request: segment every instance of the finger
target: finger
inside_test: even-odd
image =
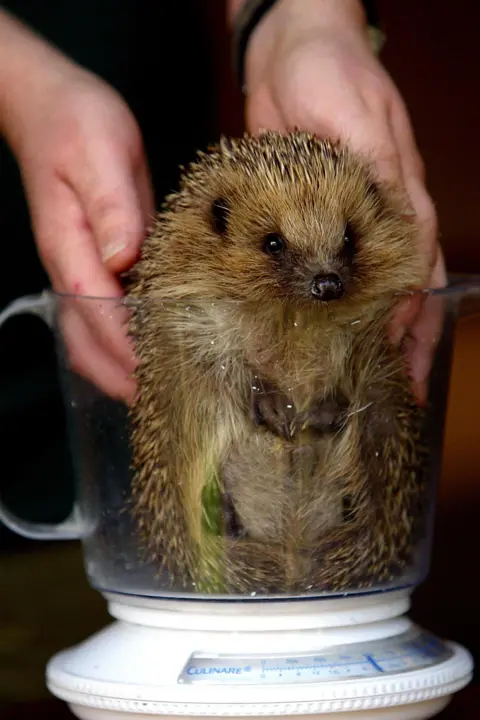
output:
[[[388,115],[390,126],[398,147],[401,149],[400,156],[405,179],[411,176],[417,177],[421,182],[425,183],[426,176],[425,165],[419,151],[414,134],[408,110],[400,94],[394,88],[389,103]]]
[[[446,286],[447,282],[447,275],[444,255],[441,247],[437,244],[437,255],[435,263],[432,274],[430,285],[431,288],[442,288]]]
[[[146,161],[142,161],[137,169],[135,173],[136,183],[142,216],[144,220],[144,227],[149,230],[155,215],[155,204],[150,172],[149,168]]]
[[[102,392],[115,399],[122,400],[127,403],[131,402],[135,393],[135,385],[134,380],[127,376],[123,368],[104,352],[93,336],[80,313],[66,300],[61,303],[61,320],[62,334],[68,350],[69,368],[94,384]]]
[[[443,297],[431,294],[426,296],[420,313],[411,327],[406,345],[406,354],[412,376],[414,393],[422,404],[426,401],[428,394],[428,380],[438,344],[442,333],[445,313]],[[446,275],[443,256],[440,251],[432,276],[431,287],[444,287],[446,280]]]
[[[43,185],[31,189],[31,204],[40,255],[56,291],[78,296],[76,302],[90,329],[107,354],[111,356],[124,367],[127,373],[131,373],[135,366],[132,346],[125,333],[124,328],[127,318],[126,309],[120,305],[121,288],[119,284],[101,263],[92,234],[74,192],[57,178],[41,183],[49,179],[39,176],[38,181]]]
[[[124,152],[120,152],[118,148],[113,148],[109,140],[96,142],[94,147],[89,147],[85,161],[76,168],[74,187],[89,223],[99,251],[99,256],[103,262],[107,263],[112,272],[118,273],[130,266],[135,260],[145,232],[146,219],[140,202],[138,189],[135,180],[132,159]]]
[[[419,178],[412,176],[405,183],[417,220],[420,246],[425,258],[426,272],[426,278],[429,279],[436,264],[439,251],[436,212],[432,201],[425,187]]]
[[[396,309],[390,331],[391,340],[396,346],[403,342],[406,360],[412,380],[412,389],[420,405],[425,404],[428,394],[428,380],[434,359],[437,346],[442,333],[444,318],[443,298],[428,293],[418,292],[403,299]],[[446,282],[446,276],[443,255],[439,249],[436,263],[429,286],[433,288],[443,287]]]
[[[389,110],[389,120],[398,150],[401,164],[403,183],[408,194],[418,221],[419,233],[422,249],[425,255],[428,271],[429,278],[437,260],[438,249],[437,244],[437,219],[434,206],[425,186],[425,172],[424,165],[417,148],[407,111],[402,101],[394,95]]]
[[[130,256],[124,253],[120,253],[111,257],[107,256],[103,258],[103,265],[112,273],[122,278],[125,276],[121,274],[127,272],[139,258],[142,245],[145,238],[153,229],[155,214],[154,196],[151,181],[150,172],[146,162],[143,158],[139,165],[135,170],[134,175],[134,183],[137,194],[137,199],[143,221],[143,230],[136,244],[132,246],[132,252]]]
[[[404,184],[408,192],[419,223],[419,241],[426,260],[426,270],[430,279],[429,286],[433,288],[445,286],[446,282],[446,275],[443,257],[437,238],[437,222],[435,209],[425,186],[425,169],[417,148],[407,111],[401,98],[394,96],[389,116],[391,125],[400,151]],[[397,339],[400,337],[402,329],[410,328],[405,345],[406,356],[411,372],[414,392],[419,403],[424,404],[428,395],[428,381],[438,342],[441,335],[444,319],[444,310],[441,298],[424,294],[422,303],[411,317],[400,321]]]
[[[425,301],[425,295],[419,291],[401,298],[394,310],[392,321],[389,330],[391,342],[396,346],[400,345],[407,332],[407,329],[413,325],[422,311],[423,305]]]
[[[400,180],[408,195],[419,226],[419,249],[424,259],[425,277],[431,275],[432,260],[436,251],[435,234],[434,228],[431,226],[433,207],[423,186],[423,164],[418,153],[409,122],[408,116],[400,99],[394,94],[389,106],[387,120],[396,144],[400,167]],[[391,339],[396,345],[401,343],[408,328],[412,327],[422,312],[425,296],[417,293],[410,296],[404,297],[396,307],[391,326]],[[430,222],[430,227],[425,226],[426,222]]]

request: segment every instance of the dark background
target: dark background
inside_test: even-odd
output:
[[[163,1],[105,0],[101,3],[54,0],[13,0],[5,4],[77,60],[104,77],[122,93],[134,111],[144,136],[158,202],[176,183],[179,165],[191,159],[196,149],[216,139],[219,133],[237,134],[243,131],[242,100],[233,80],[222,0]],[[389,40],[381,56],[407,102],[418,141],[427,168],[429,188],[438,209],[442,242],[450,272],[480,272],[480,144],[477,139],[480,122],[478,36],[480,5],[476,0],[377,0]],[[461,324],[456,341],[431,573],[414,598],[413,617],[435,632],[466,644],[480,660],[477,565],[480,536],[479,408],[480,326],[476,320]],[[46,700],[43,679],[44,662],[54,651],[83,638],[107,620],[102,600],[86,586],[78,547],[41,545],[22,541],[0,528],[0,558],[2,581],[0,600],[0,717],[5,718],[27,717]],[[66,514],[71,499],[72,473],[51,337],[38,321],[23,319],[4,327],[0,357],[0,429],[2,445],[1,493],[11,506],[34,519],[54,520]],[[0,146],[0,236],[2,251],[0,308],[16,297],[40,291],[48,284],[35,252],[18,171],[6,147]],[[452,718],[470,717],[458,704]],[[54,703],[46,715],[62,711]]]

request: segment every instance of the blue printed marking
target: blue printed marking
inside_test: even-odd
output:
[[[365,657],[370,663],[378,672],[382,673],[384,672],[383,670],[374,659],[372,656],[367,654]]]

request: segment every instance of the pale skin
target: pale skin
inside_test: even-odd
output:
[[[31,214],[38,252],[55,290],[76,295],[118,298],[122,293],[117,274],[129,269],[135,260],[154,210],[148,167],[137,123],[122,98],[102,80],[81,68],[0,9],[0,127],[19,164]],[[279,0],[254,31],[246,55],[246,128],[254,133],[265,129],[288,130],[295,127],[348,141],[354,149],[368,154],[375,162],[379,176],[404,185],[420,224],[420,240],[432,287],[445,284],[443,256],[437,240],[436,213],[425,186],[424,167],[416,146],[408,114],[400,94],[369,46],[361,0]],[[129,401],[135,391],[131,374],[135,365],[133,349],[125,335],[120,310],[102,314],[91,300],[73,303],[64,330],[74,367],[109,394]],[[402,303],[392,334],[396,342],[408,329],[414,385],[419,399],[423,400],[433,344],[440,321],[416,302]],[[230,22],[244,0],[228,0],[228,14]]]

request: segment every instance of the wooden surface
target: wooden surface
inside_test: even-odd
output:
[[[24,702],[37,702],[49,699],[49,694],[45,687],[44,676],[45,665],[52,654],[84,639],[109,621],[105,603],[99,594],[90,589],[85,578],[81,553],[78,544],[40,546],[35,543],[27,543],[24,551],[11,554],[0,554],[0,575],[2,579],[0,602],[0,705],[19,704],[20,710]],[[6,716],[0,711],[1,720]]]

